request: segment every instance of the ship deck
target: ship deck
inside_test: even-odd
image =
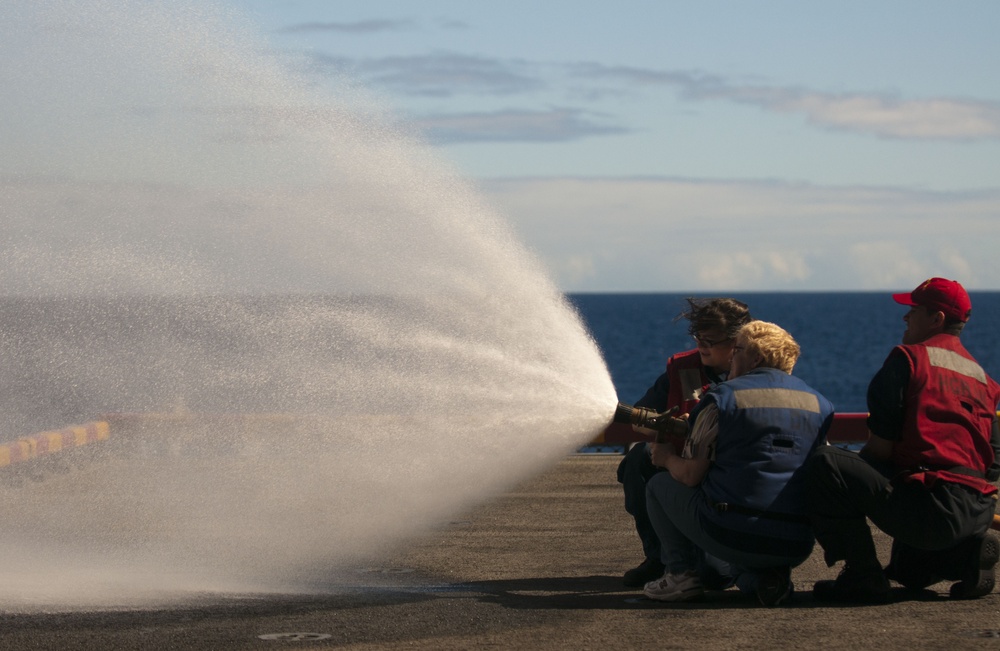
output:
[[[950,601],[945,583],[915,595],[895,588],[891,603],[875,606],[828,606],[813,600],[810,590],[814,581],[835,576],[836,569],[826,568],[818,550],[792,574],[796,592],[785,607],[764,609],[732,590],[712,594],[703,602],[672,605],[649,601],[621,585],[620,574],[640,560],[640,548],[614,475],[620,456],[591,454],[570,456],[547,471],[375,561],[345,573],[318,595],[208,595],[184,606],[112,612],[0,614],[0,648],[147,649],[435,649],[589,649],[668,648],[688,649],[875,648],[886,650],[922,648],[995,649],[1000,641],[1000,596],[997,592],[974,601]],[[877,534],[877,543],[885,561],[889,539]],[[73,481],[73,473],[58,481]]]

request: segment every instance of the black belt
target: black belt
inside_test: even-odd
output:
[[[719,513],[728,512],[786,522],[802,524],[808,524],[809,520],[808,516],[795,514],[782,513],[751,508],[736,504],[722,503],[717,503],[708,498],[708,505]]]
[[[963,466],[955,466],[934,468],[925,466],[920,466],[910,469],[904,470],[895,475],[891,480],[894,484],[897,480],[904,480],[914,474],[929,472],[933,473],[940,472],[949,472],[954,474],[972,477],[986,481],[986,476],[984,472],[971,468]]]

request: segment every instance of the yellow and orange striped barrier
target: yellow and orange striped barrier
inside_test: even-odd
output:
[[[68,427],[57,430],[46,431],[23,437],[17,440],[0,445],[0,468],[14,464],[27,461],[65,450],[76,448],[108,439],[111,433],[108,421],[93,421],[81,425]]]

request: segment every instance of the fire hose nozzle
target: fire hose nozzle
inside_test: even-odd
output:
[[[682,438],[686,437],[688,425],[686,420],[674,417],[679,410],[676,406],[665,412],[656,412],[648,408],[636,407],[619,402],[616,408],[614,423],[629,424],[636,428],[651,430],[656,433],[656,442],[660,443],[674,440],[678,437]]]

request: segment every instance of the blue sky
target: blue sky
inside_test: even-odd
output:
[[[1000,266],[994,260],[1000,237],[1000,52],[1000,4],[992,1],[922,2],[658,2],[521,1],[499,3],[435,0],[189,0],[187,17],[210,20],[209,1],[233,13],[223,19],[250,29],[243,44],[155,31],[142,15],[158,6],[135,0],[79,0],[80,26],[72,35],[105,33],[62,47],[67,5],[19,0],[3,11],[35,18],[28,30],[8,25],[0,53],[7,63],[0,75],[9,91],[0,102],[0,112],[13,127],[0,131],[8,157],[0,163],[0,173],[88,174],[102,165],[125,178],[145,165],[159,182],[183,173],[248,180],[251,171],[239,157],[211,159],[197,137],[214,129],[209,111],[196,112],[205,78],[232,101],[264,102],[257,111],[282,110],[285,96],[253,95],[234,81],[170,72],[193,47],[222,63],[240,57],[278,62],[278,76],[304,81],[314,101],[370,108],[425,144],[435,158],[475,187],[487,205],[505,219],[564,291],[882,290],[911,288],[929,276],[948,276],[978,290],[1000,290]],[[287,178],[322,175],[292,148],[283,162]],[[39,33],[56,40],[38,45]]]
[[[828,183],[872,183],[936,189],[979,188],[993,186],[1000,121],[1000,89],[993,66],[1000,58],[995,35],[1000,9],[991,3],[807,3],[795,2],[717,3],[624,2],[613,8],[603,3],[573,2],[528,3],[376,2],[238,2],[265,28],[276,47],[305,51],[314,60],[316,73],[346,70],[383,94],[401,115],[414,120],[451,160],[475,177],[566,174],[622,176],[669,175],[698,178],[782,179]]]
[[[1000,266],[993,261],[1000,235],[1000,38],[1000,4],[993,2],[618,2],[313,1],[232,0],[263,30],[275,50],[305,55],[313,80],[345,73],[358,79],[491,199],[567,290],[873,289],[910,287],[931,274],[953,277],[976,289],[1000,289]]]

